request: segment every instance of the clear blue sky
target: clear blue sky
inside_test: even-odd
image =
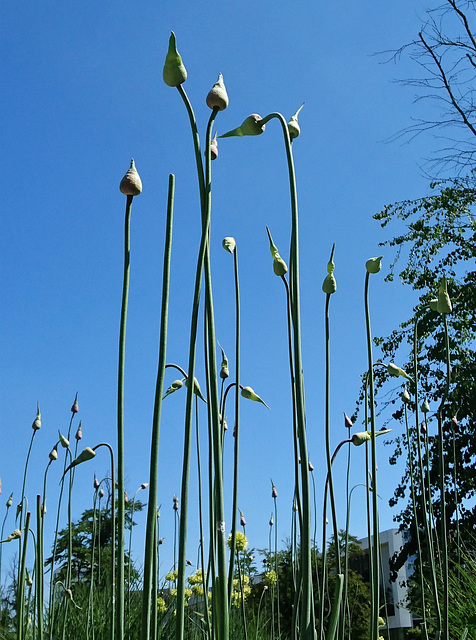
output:
[[[30,507],[41,490],[43,473],[59,429],[66,433],[74,394],[78,391],[84,447],[107,441],[115,446],[117,351],[122,279],[124,198],[117,185],[134,157],[145,189],[133,202],[131,272],[126,361],[126,479],[129,496],[148,478],[150,438],[157,359],[162,260],[168,173],[177,175],[168,361],[187,366],[190,312],[200,227],[197,185],[188,119],[177,91],[162,84],[162,68],[171,29],[189,74],[185,87],[195,109],[202,136],[210,112],[204,98],[221,71],[231,100],[228,109],[216,118],[219,134],[239,125],[248,114],[280,111],[289,118],[305,100],[300,117],[302,135],[294,144],[301,221],[302,313],[309,449],[315,472],[321,509],[324,472],[323,295],[321,288],[332,243],[336,242],[335,264],[338,289],[331,303],[333,445],[346,436],[341,413],[352,413],[366,362],[363,305],[364,264],[385,237],[371,216],[387,203],[426,194],[428,182],[418,164],[432,150],[433,139],[422,137],[409,145],[383,142],[432,105],[412,105],[412,91],[393,82],[418,72],[409,60],[387,64],[376,52],[397,48],[417,35],[427,3],[421,1],[340,3],[293,2],[195,3],[45,2],[3,3],[1,19],[1,158],[3,229],[1,236],[1,444],[2,508],[12,490],[16,506],[37,400],[41,406],[43,425],[35,440],[27,486]],[[272,477],[279,492],[279,540],[289,537],[293,487],[291,421],[284,298],[280,281],[273,275],[265,228],[268,224],[281,253],[287,259],[290,233],[290,208],[282,133],[275,122],[260,137],[222,140],[213,170],[212,253],[218,339],[232,362],[234,322],[232,258],[220,248],[223,236],[235,236],[239,251],[242,310],[242,383],[253,387],[272,409],[242,401],[240,505],[246,516],[251,547],[267,546]],[[163,572],[169,568],[173,539],[172,496],[180,493],[185,392],[166,399],[161,429],[160,470],[161,535],[165,536]],[[409,314],[415,296],[397,283],[384,284],[384,272],[371,279],[373,334],[387,334]],[[76,516],[91,505],[93,474],[107,475],[109,462],[102,451],[95,460],[77,469],[73,508]],[[400,475],[387,461],[390,449],[380,445],[381,528],[393,526],[388,500]],[[61,462],[49,474],[47,528],[53,525]],[[351,529],[356,536],[366,535],[362,496],[356,490]],[[195,488],[191,492],[189,555],[194,562],[198,543]],[[344,526],[343,491],[344,455],[336,463],[337,491],[340,497],[340,526]],[[364,481],[362,450],[353,450],[353,484]],[[137,561],[141,562],[145,519],[138,516],[134,537]],[[232,437],[228,431],[226,449],[227,497],[230,493]],[[4,548],[4,578],[14,549]],[[15,528],[11,509],[5,533]],[[203,366],[200,358],[196,375],[203,381]],[[386,266],[393,256],[384,250]]]

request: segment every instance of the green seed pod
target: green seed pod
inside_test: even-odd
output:
[[[304,102],[297,111],[291,118],[287,125],[290,138],[292,140],[300,135],[300,127],[298,123],[298,116],[304,105]]]
[[[222,245],[225,250],[230,253],[233,254],[234,251],[236,246],[236,242],[234,238],[232,237],[225,237],[222,242]]]
[[[207,106],[211,109],[217,108],[219,111],[226,109],[229,103],[229,99],[227,93],[223,80],[222,74],[220,73],[217,81],[209,92],[206,99]]]
[[[447,282],[446,277],[443,277],[440,282],[439,289],[437,307],[437,311],[440,313],[448,314],[452,312],[452,305],[451,300],[448,294],[447,287]]]
[[[240,126],[218,137],[223,138],[237,136],[250,136],[259,135],[264,132],[266,126],[260,124],[262,117],[257,114],[252,114],[244,120]]]
[[[273,270],[275,274],[280,277],[284,276],[288,270],[287,266],[285,262],[281,257],[275,244],[274,243],[268,227],[266,227],[269,239],[270,245],[270,249],[273,259]]]
[[[169,46],[164,65],[163,72],[163,78],[166,85],[173,87],[177,87],[186,81],[187,76],[187,72],[183,64],[182,59],[176,48],[176,38],[174,32],[171,32],[169,40]]]
[[[120,183],[120,190],[124,195],[129,196],[136,196],[140,194],[142,190],[142,183],[139,175],[135,166],[134,159],[131,158],[130,167],[122,179]]]
[[[366,264],[366,268],[367,272],[371,274],[375,274],[379,272],[381,268],[381,261],[383,257],[384,256],[379,256],[381,257],[375,257],[368,260],[367,260]]]
[[[246,399],[262,403],[265,406],[269,409],[268,405],[257,395],[251,387],[247,386],[248,387],[243,387],[241,390],[241,395]]]

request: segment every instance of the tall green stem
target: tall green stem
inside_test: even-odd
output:
[[[154,543],[157,517],[158,467],[160,428],[163,391],[165,373],[170,276],[170,267],[172,240],[174,194],[175,175],[169,174],[168,196],[163,276],[158,366],[156,384],[152,432],[149,483],[149,496],[145,540],[143,590],[141,632],[141,640],[149,640],[150,633],[152,598],[153,587],[157,584],[157,575],[153,570],[156,551]]]

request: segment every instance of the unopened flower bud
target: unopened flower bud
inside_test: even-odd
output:
[[[9,542],[13,540],[18,539],[21,537],[21,533],[20,529],[16,529],[7,537],[6,542]]]
[[[405,387],[403,392],[402,395],[402,401],[405,403],[410,403],[411,399],[410,395],[406,387]]]
[[[217,159],[218,155],[218,153],[217,134],[215,132],[215,135],[210,144],[210,153],[211,159],[212,161]]]
[[[346,428],[351,429],[353,426],[353,424],[351,420],[347,415],[348,414],[344,413],[344,420],[345,426]]]
[[[219,111],[226,109],[229,103],[229,99],[227,93],[223,80],[222,74],[220,73],[217,81],[209,92],[206,99],[207,106],[211,109],[217,108]]]
[[[257,114],[252,114],[244,120],[240,126],[218,137],[223,138],[237,136],[241,137],[244,136],[252,136],[259,135],[264,132],[266,125],[260,124],[262,117]]]
[[[291,118],[289,122],[287,123],[289,135],[292,140],[300,135],[300,127],[298,123],[298,116],[304,105],[304,102],[297,111]]]
[[[404,370],[393,363],[389,363],[387,366],[387,370],[389,374],[390,375],[394,377],[398,377],[400,376],[406,379],[411,380],[411,379],[408,375]]]
[[[32,429],[35,431],[39,430],[41,427],[41,415],[39,407],[39,405],[37,402],[37,412],[36,417],[32,424]]]
[[[72,468],[95,457],[96,453],[92,448],[86,447],[73,461],[66,469],[64,473],[68,472]]]
[[[177,379],[170,385],[163,397],[164,400],[168,395],[169,395],[182,388],[183,384],[183,380]]]
[[[6,504],[6,508],[8,509],[12,506],[13,498],[13,493],[11,493],[8,499]]]
[[[63,448],[68,448],[70,443],[69,442],[66,437],[65,437],[61,434],[59,430],[58,429],[59,439],[60,443]]]
[[[247,386],[248,387],[243,387],[241,390],[241,395],[246,399],[262,403],[265,406],[269,409],[268,405],[255,393],[251,387]]]
[[[223,348],[220,347],[222,355],[221,369],[220,372],[220,378],[225,379],[229,377],[229,365],[228,360],[224,351]]]
[[[52,462],[53,461],[57,460],[58,456],[57,448],[57,444],[55,444],[55,445],[49,454],[49,458]]]
[[[79,412],[78,398],[78,394],[76,393],[75,399],[71,408],[71,412],[74,414]]]
[[[274,499],[278,497],[277,489],[276,488],[273,482],[271,480],[272,486],[272,498]]]
[[[222,242],[222,245],[225,250],[230,253],[233,254],[234,251],[236,246],[236,242],[234,238],[232,237],[225,237]]]
[[[427,433],[427,428],[425,423],[423,421],[420,426],[421,433],[424,435]]]
[[[336,292],[337,286],[336,280],[334,274],[332,273],[326,276],[323,282],[322,286],[322,290],[325,294],[330,295]]]
[[[124,492],[124,502],[126,505],[129,501],[128,497],[127,492]]]
[[[440,313],[448,314],[452,312],[452,305],[451,300],[448,294],[447,287],[447,282],[446,277],[443,277],[440,282],[439,289],[437,307],[437,311]]]
[[[246,521],[243,513],[240,509],[240,524],[242,527],[246,526]]]
[[[458,421],[456,415],[452,417],[451,421],[454,427],[457,428],[458,426]]]
[[[274,525],[274,521],[273,516],[272,514],[269,521],[269,525],[270,527]]]
[[[424,414],[429,413],[430,409],[429,403],[428,402],[426,398],[421,405],[421,410]]]
[[[176,38],[174,32],[171,32],[169,40],[169,46],[164,65],[163,72],[163,78],[166,85],[173,87],[177,87],[186,81],[187,76],[187,72],[183,64],[182,59],[176,48]]]
[[[179,505],[178,497],[175,494],[173,497],[173,509],[174,511],[178,511]]]
[[[362,432],[356,433],[352,436],[352,442],[355,446],[359,446],[366,442],[371,440],[372,436],[370,431],[366,431]],[[388,433],[393,430],[389,429],[384,429],[375,432],[375,437]]]
[[[379,272],[381,268],[381,261],[383,257],[384,256],[379,256],[381,257],[375,257],[368,260],[367,259],[366,265],[366,269],[369,274],[375,274]]]
[[[98,489],[100,485],[99,481],[98,480],[96,475],[94,475],[94,479],[93,484],[94,489]]]
[[[266,228],[270,244],[270,251],[272,255],[273,259],[273,270],[275,274],[279,277],[283,276],[287,273],[288,269],[286,263],[281,257],[275,244],[272,238],[269,228],[266,225]]]
[[[438,310],[438,299],[432,299],[431,301],[430,299],[429,305],[431,310],[437,312]]]
[[[76,441],[80,441],[82,438],[82,429],[81,422],[80,422],[77,429],[75,436]]]
[[[31,588],[33,584],[33,580],[31,576],[27,570],[26,574],[25,581],[27,587]]]
[[[149,486],[149,483],[142,483],[140,486],[141,489],[144,490]]]
[[[207,402],[203,395],[202,394],[200,386],[198,381],[196,377],[194,377],[193,382],[193,392],[202,400],[206,403]],[[188,389],[189,385],[189,381],[188,377],[185,381],[185,385]]]
[[[312,461],[308,461],[308,468],[310,472],[314,471],[314,467],[311,462]]]
[[[122,179],[120,183],[120,190],[124,195],[129,196],[135,196],[139,195],[142,191],[142,183],[139,175],[135,166],[134,159],[131,158],[130,167]]]
[[[100,489],[100,491],[98,493],[100,499],[104,497],[105,494],[103,489]]]

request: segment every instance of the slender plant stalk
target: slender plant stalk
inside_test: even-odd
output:
[[[150,634],[152,599],[153,586],[157,584],[157,575],[153,570],[153,557],[156,552],[154,543],[157,515],[158,465],[160,426],[166,358],[169,295],[170,281],[170,267],[172,240],[174,192],[175,179],[174,174],[169,174],[166,233],[164,256],[160,336],[159,343],[159,356],[154,407],[149,480],[149,497],[145,541],[143,589],[141,629],[141,640],[149,640]],[[156,609],[156,602],[153,607]]]
[[[27,511],[24,526],[22,530],[22,535],[24,538],[22,548],[22,553],[19,566],[19,582],[17,586],[17,640],[23,640],[24,636],[24,601],[25,579],[27,547],[30,519],[31,513]]]

